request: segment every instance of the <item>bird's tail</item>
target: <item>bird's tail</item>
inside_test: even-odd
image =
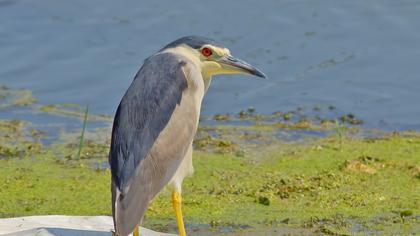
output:
[[[136,227],[140,224],[147,209],[149,203],[149,199],[147,199],[147,194],[141,193],[143,192],[141,187],[130,188],[127,192],[123,194],[114,183],[113,180],[111,189],[112,191],[112,208],[114,225],[115,233],[119,236],[126,236],[133,232]]]

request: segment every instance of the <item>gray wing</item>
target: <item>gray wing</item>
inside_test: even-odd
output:
[[[168,53],[161,53],[147,59],[122,99],[117,110],[114,121],[112,132],[111,146],[109,156],[113,183],[119,190],[123,192],[124,188],[128,186],[138,166],[145,159],[161,131],[164,129],[176,107],[181,101],[183,91],[187,88],[188,84],[182,69],[185,64],[185,62],[179,60],[175,55]]]

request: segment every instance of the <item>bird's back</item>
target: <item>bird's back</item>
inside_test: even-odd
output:
[[[173,54],[162,52],[147,59],[124,96],[119,106],[115,117],[109,159],[112,175],[112,201],[114,221],[118,233],[122,235],[129,234],[142,218],[149,203],[158,192],[165,186],[175,173],[191,144],[197,128],[201,103],[204,92],[204,85],[196,78],[189,78],[191,70],[196,69],[182,58]]]

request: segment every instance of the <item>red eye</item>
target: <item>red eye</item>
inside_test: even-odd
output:
[[[212,55],[212,50],[210,48],[204,47],[201,52],[202,52],[202,55],[206,57],[208,57]]]

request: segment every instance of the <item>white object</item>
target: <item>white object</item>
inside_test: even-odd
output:
[[[0,219],[0,235],[6,236],[84,236],[112,236],[111,231],[113,228],[113,224],[112,217],[108,216],[75,216],[53,215],[49,215],[45,216],[35,216]],[[167,234],[154,231],[141,227],[139,228],[140,235],[147,236],[171,236],[174,234]]]

